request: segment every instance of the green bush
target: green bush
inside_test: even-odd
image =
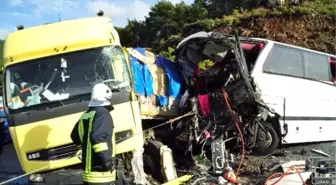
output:
[[[154,43],[152,49],[154,53],[157,53],[161,51],[166,51],[170,46],[174,47],[178,45],[177,44],[182,40],[182,37],[179,35],[174,35],[172,36],[167,39],[161,39],[158,43]]]
[[[283,15],[283,12],[282,12],[278,10],[274,10],[270,12],[268,12],[268,15],[275,16],[279,16]]]
[[[175,55],[172,53],[176,50],[174,48],[170,47],[168,47],[168,50],[162,51],[157,55],[159,55],[168,59],[169,60],[174,62],[175,60]]]
[[[186,30],[194,28],[205,29],[203,30],[209,31],[214,28],[215,24],[215,20],[213,19],[202,19],[204,20],[199,20],[193,23],[187,24],[185,24],[183,29]]]
[[[259,9],[255,9],[251,11],[251,16],[254,17],[266,17],[267,15],[267,9],[261,8],[257,8]]]

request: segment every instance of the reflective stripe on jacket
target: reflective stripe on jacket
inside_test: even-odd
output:
[[[85,113],[84,113],[76,124],[71,134],[71,137],[74,143],[81,144],[82,148],[82,159],[83,181],[90,183],[106,183],[115,181],[116,177],[116,173],[115,170],[111,171],[105,171],[101,168],[103,163],[110,160],[116,154],[113,151],[115,147],[112,144],[113,123],[112,118],[109,112],[106,108],[102,107],[94,107],[96,108],[91,108]]]

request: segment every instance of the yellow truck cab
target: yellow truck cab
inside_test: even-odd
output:
[[[4,98],[4,108],[9,120],[11,137],[21,166],[26,173],[35,173],[29,177],[31,182],[53,184],[45,182],[46,177],[43,172],[66,168],[80,163],[78,148],[71,141],[70,134],[75,124],[83,112],[87,110],[88,103],[93,85],[100,82],[106,83],[114,92],[112,99],[115,110],[111,112],[115,125],[114,137],[116,144],[116,154],[131,152],[143,146],[143,139],[136,136],[126,139],[122,139],[142,131],[139,106],[133,95],[132,86],[127,56],[121,47],[118,34],[114,28],[110,19],[102,16],[94,17],[47,24],[30,28],[19,27],[15,32],[8,34],[4,47],[4,70],[3,74]]]
[[[130,172],[125,178],[138,184],[145,184],[147,181],[145,172],[154,177],[149,181],[176,185],[187,181],[193,176],[187,175],[178,177],[175,169],[171,150],[160,142],[153,139],[149,139],[148,134],[143,135],[143,123],[141,117],[139,98],[135,93],[132,80],[129,54],[126,49],[121,47],[119,36],[109,18],[102,16],[104,12],[100,11],[97,17],[79,19],[47,24],[30,28],[19,26],[15,32],[8,34],[4,46],[3,91],[4,110],[9,121],[9,129],[18,158],[22,168],[29,176],[29,184],[40,185],[78,184],[82,182],[80,170],[81,156],[80,148],[72,143],[70,134],[75,124],[83,113],[87,110],[92,88],[97,83],[103,82],[113,90],[112,103],[115,109],[111,112],[114,122],[114,131],[115,153],[118,159],[122,159],[123,164],[116,168],[118,177],[124,172]]]

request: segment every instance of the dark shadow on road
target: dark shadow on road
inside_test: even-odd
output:
[[[322,142],[318,142],[304,143],[294,144],[290,144],[282,145],[281,149],[282,148],[286,149],[284,148],[296,147],[300,146],[302,147],[315,145],[326,144],[332,144],[336,141],[326,141]]]
[[[18,139],[14,138],[12,139],[18,140],[18,154],[17,154],[13,145],[11,144],[5,146],[3,152],[0,156],[0,169],[1,167],[0,176],[0,182],[7,181],[23,174],[23,169],[19,162],[18,156],[23,162],[28,160],[27,152],[33,152],[38,150],[43,149],[49,144],[48,140],[49,134],[51,130],[48,126],[40,125],[42,126],[37,126],[31,129],[23,136],[18,135],[18,137],[24,137],[23,143]],[[8,184],[18,185],[23,184],[28,184],[28,176],[24,177],[20,178],[7,183]],[[17,134],[25,134],[21,132],[17,132]],[[34,155],[35,158],[38,158],[38,156]],[[28,165],[24,167],[29,167]]]

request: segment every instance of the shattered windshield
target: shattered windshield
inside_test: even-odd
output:
[[[103,82],[110,86],[111,89],[117,91],[125,91],[129,92],[131,90],[130,83],[130,79],[125,56],[119,46],[107,46],[97,48],[69,53],[30,61],[7,67],[6,72],[6,91],[8,107],[11,109],[17,109],[25,107],[29,107],[35,105],[41,105],[50,102],[59,101],[90,94],[93,86],[97,83]]]

